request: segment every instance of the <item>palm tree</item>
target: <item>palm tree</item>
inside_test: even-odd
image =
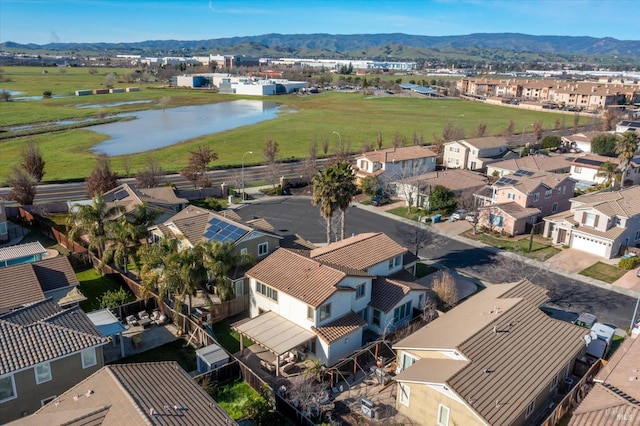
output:
[[[187,310],[187,314],[191,316],[192,300],[192,296],[199,290],[204,289],[208,278],[206,269],[204,265],[204,259],[201,246],[197,245],[194,248],[180,251],[169,269],[165,271],[165,279],[168,283],[169,288],[173,289],[178,297],[175,308],[177,312],[182,312],[180,311],[186,295],[188,301]]]
[[[219,295],[222,300],[231,300],[234,296],[234,292],[227,274],[232,269],[244,264],[254,263],[253,257],[248,254],[236,254],[234,244],[229,241],[224,243],[214,240],[201,243],[201,245],[204,265],[207,271],[209,282],[215,286]]]
[[[143,203],[137,206],[133,212],[132,216],[131,221],[135,228],[136,232],[137,239],[140,240],[144,238],[146,240],[148,233],[148,227],[154,224],[156,219],[160,216],[161,212],[157,210],[150,208],[149,207],[147,202],[143,202]]]
[[[118,214],[124,211],[124,207],[116,205],[109,207],[104,198],[103,195],[99,194],[93,198],[91,205],[76,205],[76,210],[69,218],[67,224],[69,231],[69,239],[76,240],[83,235],[87,235],[89,242],[89,249],[98,249],[98,257],[102,258],[106,238],[105,225],[109,220],[114,218]]]
[[[336,196],[337,205],[341,213],[341,239],[345,239],[345,226],[346,212],[358,189],[356,183],[355,174],[351,165],[347,162],[340,162],[330,167],[335,168],[335,173],[337,193]]]
[[[621,137],[617,139],[615,151],[620,161],[620,167],[622,171],[621,182],[621,186],[624,188],[626,176],[631,160],[638,150],[639,138],[635,132],[627,131]]]
[[[620,180],[620,173],[617,165],[609,161],[607,161],[600,166],[596,174],[596,176],[605,178],[605,181],[603,183],[604,186],[614,186],[616,181]]]
[[[334,212],[338,207],[338,192],[336,186],[336,170],[332,167],[326,167],[317,174],[312,180],[313,188],[313,192],[312,205],[320,205],[320,212],[322,216],[327,222],[326,226],[327,244],[331,243],[331,221]]]
[[[129,259],[134,247],[139,243],[135,226],[128,222],[125,216],[121,216],[117,221],[108,222],[106,226],[106,241],[108,242],[102,258],[102,263],[109,263],[112,259],[117,267],[124,267],[125,274],[128,270],[127,267]]]

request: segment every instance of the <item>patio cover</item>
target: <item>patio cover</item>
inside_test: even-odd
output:
[[[280,316],[273,311],[269,311],[241,324],[235,325],[232,328],[241,334],[245,335],[271,352],[278,356],[285,353],[291,349],[308,341],[316,338],[315,334]]]
[[[109,309],[104,309],[88,313],[86,314],[95,326],[96,326],[103,336],[107,337],[111,337],[122,334],[127,329],[113,314]],[[120,338],[121,356],[124,357],[124,349],[122,337]],[[114,347],[117,340],[113,337],[112,341]]]

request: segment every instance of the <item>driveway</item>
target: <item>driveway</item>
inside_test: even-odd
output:
[[[603,260],[602,257],[571,248],[569,248],[561,251],[547,260],[545,264],[554,269],[559,269],[571,272],[578,273],[598,262]]]
[[[636,291],[640,291],[640,277],[637,276],[638,271],[640,270],[638,267],[629,271],[619,279],[612,284],[619,287],[630,289]]]

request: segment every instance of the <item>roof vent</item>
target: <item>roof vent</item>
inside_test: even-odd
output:
[[[87,397],[87,398],[91,396],[94,392],[92,389],[90,389],[85,393],[85,397]]]
[[[499,400],[496,400],[495,406],[496,408],[500,408],[504,405],[506,404],[504,403],[499,402]]]
[[[151,416],[155,416],[157,415],[157,411],[153,408],[150,408],[149,411],[149,415]]]

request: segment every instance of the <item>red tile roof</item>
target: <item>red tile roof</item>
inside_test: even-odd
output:
[[[322,339],[327,343],[331,343],[363,327],[367,324],[359,315],[351,311],[345,315],[326,325],[319,327],[312,327],[312,330]]]

